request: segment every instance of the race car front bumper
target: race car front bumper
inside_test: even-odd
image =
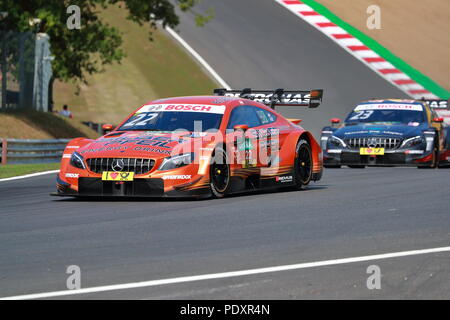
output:
[[[120,182],[112,181],[104,181],[100,178],[90,177],[82,177],[78,178],[78,182],[77,191],[73,186],[62,180],[57,176],[57,192],[50,195],[57,196],[86,197],[138,197],[155,198],[176,197],[174,198],[184,197],[205,198],[210,196],[210,189],[206,187],[197,187],[181,186],[165,192],[164,184],[164,180],[160,178],[139,178],[132,181],[124,181]]]
[[[433,159],[432,152],[428,152],[421,150],[403,150],[387,151],[382,155],[360,155],[359,151],[355,150],[339,149],[328,149],[324,154],[324,166],[349,165],[382,166],[428,166],[432,164]]]

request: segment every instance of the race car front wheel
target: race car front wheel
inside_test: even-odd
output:
[[[302,139],[298,142],[296,149],[296,155],[294,163],[294,175],[295,189],[299,190],[310,182],[312,177],[312,169],[313,165],[311,148],[309,144],[306,140]]]
[[[427,166],[419,166],[416,168],[421,169],[433,169],[437,167],[439,162],[439,148],[436,142],[433,151],[431,164]]]
[[[217,147],[214,152],[211,163],[210,168],[210,185],[211,193],[213,198],[222,198],[226,193],[229,185],[230,179],[230,167],[227,155],[225,150],[221,147]]]

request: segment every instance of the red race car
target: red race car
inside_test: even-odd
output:
[[[220,198],[227,194],[255,190],[288,187],[299,189],[322,177],[322,152],[319,145],[310,133],[299,126],[300,119],[286,119],[273,109],[278,105],[302,106],[316,108],[322,101],[323,90],[299,91],[285,91],[281,89],[265,91],[215,89],[214,96],[180,97],[156,100],[141,106],[114,129],[110,126],[104,126],[109,132],[95,140],[80,138],[73,139],[67,146],[63,154],[60,172],[57,177],[57,192],[52,195],[72,196],[187,197],[199,198],[210,197]]]

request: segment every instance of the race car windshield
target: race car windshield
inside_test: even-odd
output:
[[[188,112],[166,111],[164,112],[148,112],[136,113],[125,122],[118,130],[121,131],[165,131],[186,130],[192,132],[204,132],[208,130],[210,131],[219,128],[223,114],[200,112]]]
[[[415,124],[421,123],[425,121],[424,113],[420,111],[402,110],[356,110],[349,114],[345,121],[346,124],[369,123],[382,123]]]

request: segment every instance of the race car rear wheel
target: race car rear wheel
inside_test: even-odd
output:
[[[298,190],[302,189],[303,186],[307,185],[311,181],[313,164],[311,147],[307,141],[302,138],[298,143],[296,149],[296,155],[294,163],[294,176],[295,188]]]
[[[210,185],[211,193],[213,198],[222,198],[226,193],[229,185],[230,179],[230,167],[226,151],[221,147],[217,147],[214,152],[211,163],[210,168]]]

